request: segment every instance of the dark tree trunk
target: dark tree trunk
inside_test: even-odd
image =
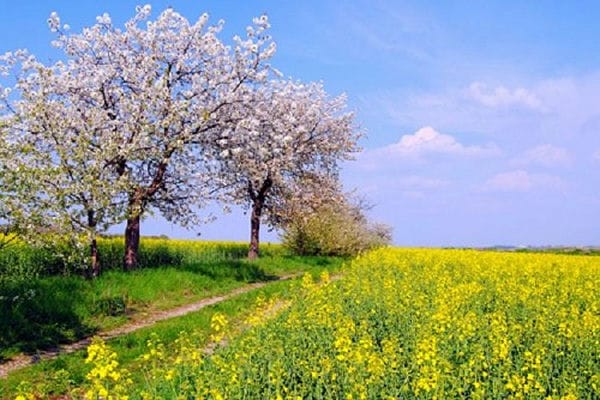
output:
[[[91,230],[90,251],[90,269],[91,277],[94,278],[98,277],[100,274],[100,267],[99,252],[97,243],[96,232],[95,230],[97,225],[96,216],[93,210],[88,210],[88,226]]]
[[[146,206],[163,184],[168,165],[168,161],[175,149],[173,148],[165,154],[165,159],[157,167],[150,185],[145,188],[139,187],[134,190],[130,193],[129,205],[128,209],[129,213],[125,231],[125,241],[124,270],[129,271],[138,268],[139,258],[140,230],[140,221]],[[124,165],[119,172],[120,176],[125,170]]]
[[[91,241],[90,246],[91,268],[91,273],[93,278],[95,278],[99,276],[101,271],[100,270],[100,264],[98,246],[96,237],[94,236]]]
[[[126,271],[130,271],[138,267],[138,261],[140,238],[140,214],[128,217],[125,232],[125,245],[124,264],[124,268]]]
[[[258,258],[260,254],[259,248],[260,236],[260,225],[263,209],[268,192],[271,188],[273,183],[270,177],[268,175],[259,190],[256,193],[250,183],[248,190],[252,203],[251,224],[250,241],[250,245],[248,254],[248,258],[252,260]]]
[[[258,258],[260,253],[259,251],[260,233],[260,220],[262,212],[263,201],[256,199],[253,203],[252,207],[251,220],[250,245],[248,254],[248,258],[252,260]]]

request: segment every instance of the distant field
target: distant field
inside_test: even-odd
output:
[[[594,255],[596,256],[600,255],[600,247],[588,247],[590,246],[578,247],[563,246],[555,247],[550,246],[546,247],[511,247],[503,246],[499,247],[491,248],[491,250],[505,251],[523,253],[546,253],[553,254],[576,255]]]
[[[130,399],[159,398],[182,398],[317,399],[393,399],[407,398],[430,399],[466,398],[495,399],[591,399],[600,397],[600,263],[597,257],[531,253],[509,253],[460,250],[383,249],[362,255],[345,268],[341,280],[316,282],[307,276],[302,285],[284,299],[257,303],[243,325],[217,311],[210,317],[211,333],[206,342],[193,341],[193,332],[182,334],[176,342],[151,339],[133,372],[111,362],[120,358],[101,342],[90,347],[87,360],[88,382],[76,393],[97,396],[127,394]]]

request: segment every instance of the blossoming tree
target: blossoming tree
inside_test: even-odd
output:
[[[1,166],[3,185],[3,203],[10,220],[30,241],[66,241],[80,250],[86,238],[89,244],[90,266],[89,275],[96,276],[100,273],[96,235],[122,219],[125,182],[108,167],[118,147],[114,140],[111,120],[100,107],[94,107],[96,97],[94,82],[82,81],[78,63],[57,63],[47,67],[23,50],[3,56],[5,68],[18,68],[20,72],[12,96],[5,96],[4,103]],[[78,255],[77,250],[70,255]]]
[[[340,161],[351,157],[352,153],[357,150],[357,141],[361,134],[354,126],[352,113],[346,111],[346,101],[344,96],[330,98],[321,84],[314,83],[306,84],[277,79],[258,85],[247,85],[237,93],[245,99],[234,111],[228,110],[236,123],[222,133],[218,141],[220,148],[220,167],[221,185],[234,201],[250,208],[250,245],[248,257],[252,259],[259,256],[259,240],[261,219],[276,227],[281,216],[282,202],[288,202],[292,199],[302,197],[302,181],[308,183],[310,176],[336,178]],[[252,103],[252,108],[243,106]]]

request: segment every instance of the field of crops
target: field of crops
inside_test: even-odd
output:
[[[131,398],[364,399],[389,399],[412,398],[433,399],[464,398],[591,399],[600,397],[600,259],[594,257],[541,254],[516,254],[459,250],[418,250],[384,249],[357,258],[338,281],[316,283],[307,277],[292,301],[260,303],[243,333],[220,314],[213,315],[213,346],[202,348],[186,333],[173,345],[161,343],[159,338],[148,342],[148,353],[142,357],[143,377],[131,377],[118,365],[118,355],[98,341],[88,349],[89,385],[82,391],[90,398],[105,398],[109,395],[127,395]]]

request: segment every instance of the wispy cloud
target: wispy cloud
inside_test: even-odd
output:
[[[389,171],[382,170],[377,174],[372,174],[367,177],[369,178],[353,176],[354,180],[347,178],[347,182],[353,183],[360,188],[362,192],[371,196],[388,197],[394,197],[399,195],[406,198],[418,199],[427,197],[434,193],[447,190],[454,184],[451,180],[419,175],[408,175],[404,176],[393,173]]]
[[[483,191],[518,192],[525,192],[533,190],[564,190],[566,183],[560,177],[544,174],[533,174],[523,170],[515,170],[496,174],[487,180],[483,186]]]
[[[343,32],[343,37],[336,37],[338,44],[346,44],[362,57],[372,57],[374,53],[379,58],[390,56],[401,57],[406,60],[418,60],[422,62],[432,62],[434,58],[430,48],[424,45],[432,35],[436,35],[437,27],[435,21],[410,8],[407,4],[391,6],[385,2],[373,1],[359,1],[357,2],[337,2],[337,19],[332,22],[341,28],[336,31]]]
[[[484,83],[480,82],[472,82],[466,91],[467,96],[473,100],[487,107],[495,108],[502,107],[511,107],[511,106],[528,108],[534,110],[541,111],[545,110],[540,99],[531,91],[521,87],[510,89],[503,86],[490,87]]]
[[[448,180],[428,177],[424,176],[413,175],[411,176],[407,176],[394,179],[392,182],[388,182],[386,185],[389,192],[396,192],[407,198],[418,199],[426,198],[430,194],[448,188],[452,183]]]
[[[572,162],[572,157],[566,149],[549,144],[543,144],[528,150],[510,161],[511,165],[518,166],[523,166],[534,165],[546,167],[562,167],[570,165]]]
[[[450,181],[442,179],[416,175],[411,175],[398,178],[394,181],[394,185],[399,188],[407,190],[409,189],[416,190],[434,190],[444,188],[450,185]]]
[[[526,85],[502,83],[490,83],[498,80],[482,81],[468,81],[461,85],[440,88],[429,92],[411,93],[404,90],[385,89],[361,97],[361,108],[365,114],[376,115],[380,118],[385,118],[386,122],[399,126],[431,124],[442,130],[450,131],[477,132],[490,135],[500,135],[509,142],[521,141],[530,147],[536,143],[547,143],[560,144],[566,137],[584,134],[596,145],[600,145],[600,136],[596,134],[600,128],[600,71],[580,76],[550,78],[527,81]]]

